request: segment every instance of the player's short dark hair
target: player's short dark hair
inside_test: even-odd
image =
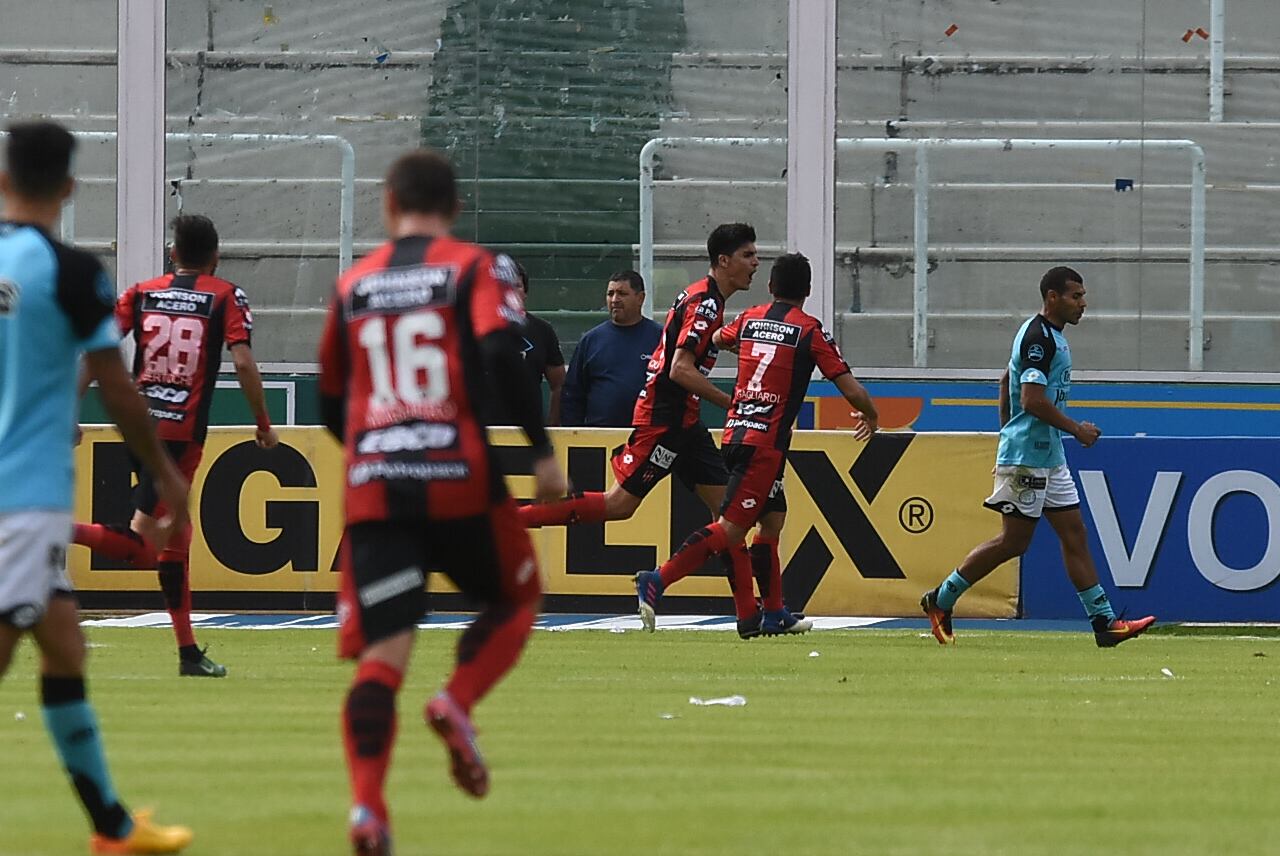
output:
[[[645,289],[645,284],[642,276],[638,272],[628,269],[615,272],[609,277],[608,282],[624,282],[630,285],[632,290],[638,293],[644,293]]]
[[[528,273],[524,266],[519,262],[513,259],[514,264],[518,275],[520,279],[523,292],[527,294],[529,290],[529,286],[530,282]]]
[[[24,197],[37,200],[54,198],[61,192],[70,176],[71,159],[76,145],[74,136],[62,125],[46,121],[13,123],[7,127],[6,168],[15,192]]]
[[[1073,269],[1065,266],[1056,266],[1046,272],[1040,282],[1040,290],[1042,298],[1046,298],[1051,291],[1056,293],[1060,296],[1066,291],[1068,282],[1083,284],[1083,277]]]
[[[707,241],[707,249],[710,265],[714,268],[718,263],[719,255],[731,255],[744,245],[756,242],[756,232],[751,225],[743,223],[731,223],[718,225],[711,233]]]
[[[219,236],[213,223],[207,216],[195,214],[178,214],[171,222],[175,258],[182,266],[192,268],[204,268],[213,261],[219,247]]]
[[[769,283],[771,291],[775,297],[791,300],[803,299],[809,296],[811,289],[811,266],[807,257],[799,253],[788,253],[778,257],[772,265]]]
[[[451,216],[456,213],[459,203],[456,174],[450,162],[443,154],[431,149],[420,149],[406,153],[396,160],[386,175],[385,184],[401,209],[407,212]]]

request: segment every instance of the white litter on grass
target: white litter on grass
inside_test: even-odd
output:
[[[1174,673],[1170,668],[1165,667],[1161,669],[1161,674],[1166,677],[1171,678],[1175,677]]]
[[[17,711],[14,715],[14,720],[20,722],[25,720],[26,714],[22,711]]]
[[[626,629],[622,627],[611,627],[609,631],[611,633],[615,633],[620,634],[626,632]]]
[[[697,706],[716,706],[739,707],[747,705],[747,700],[743,695],[735,695],[725,697],[706,699],[698,697],[689,697],[689,704]]]
[[[820,656],[820,652],[816,651],[811,651],[808,656],[811,658],[819,657]]]
[[[678,718],[675,714],[669,713],[663,713],[659,714],[659,718],[665,720],[672,720]]]

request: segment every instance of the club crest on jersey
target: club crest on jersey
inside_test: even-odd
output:
[[[16,311],[20,297],[20,293],[16,283],[8,279],[0,278],[0,315],[8,315]]]
[[[671,467],[677,457],[677,453],[658,444],[654,449],[649,458],[650,462],[660,468],[665,470]]]

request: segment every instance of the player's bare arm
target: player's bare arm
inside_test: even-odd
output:
[[[1008,423],[1011,417],[1011,411],[1009,385],[1009,369],[1006,367],[1000,379],[999,386],[999,423],[1001,428]]]
[[[1045,385],[1024,382],[1021,387],[1020,402],[1023,409],[1034,417],[1058,429],[1075,437],[1083,446],[1088,447],[1094,444],[1101,434],[1097,426],[1089,422],[1077,422],[1069,417],[1045,397]]]
[[[160,522],[156,532],[156,547],[164,546],[172,534],[185,524],[188,516],[188,484],[172,459],[158,440],[145,401],[138,392],[116,348],[90,351],[85,357],[85,366],[90,377],[97,381],[101,399],[131,450],[154,477],[157,491],[168,512]]]
[[[833,382],[846,401],[855,408],[854,414],[858,421],[854,431],[855,440],[868,440],[878,429],[878,412],[868,391],[851,373],[845,373],[835,378]]]
[[[265,394],[259,369],[251,348],[247,343],[239,343],[230,348],[234,366],[242,392],[255,418],[256,424],[256,442],[260,448],[274,448],[278,443],[278,436],[271,424],[265,398]]]
[[[561,415],[561,401],[563,389],[567,375],[567,367],[563,365],[545,368],[545,376],[548,383],[549,393],[548,417],[547,422],[549,426],[559,426],[562,420]]]
[[[731,406],[732,400],[730,395],[720,390],[705,376],[699,371],[693,352],[685,348],[678,348],[673,356],[670,369],[670,379],[687,391],[726,410]]]
[[[717,329],[712,336],[713,345],[718,349],[733,353],[737,353],[739,348],[738,338],[728,339],[723,335],[723,329]]]

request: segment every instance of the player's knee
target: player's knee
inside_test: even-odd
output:
[[[615,485],[615,487],[605,494],[605,506],[606,520],[619,520],[628,519],[633,515],[640,505],[640,499],[627,492],[619,486]]]

